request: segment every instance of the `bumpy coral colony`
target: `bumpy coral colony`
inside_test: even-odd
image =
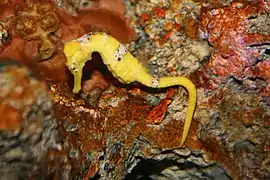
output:
[[[57,10],[54,4],[46,2],[33,1],[29,1],[26,5],[18,5],[15,11],[15,30],[18,35],[25,40],[29,41],[36,40],[38,43],[38,50],[37,55],[41,60],[45,60],[51,58],[56,52],[57,47],[56,46],[60,39],[54,34],[59,28],[60,19],[57,14]]]
[[[90,59],[93,52],[99,52],[104,62],[112,73],[120,82],[128,84],[136,81],[145,85],[149,87],[156,88],[163,88],[178,85],[185,87],[189,93],[189,105],[187,110],[187,114],[182,137],[180,144],[181,147],[185,141],[187,137],[196,105],[196,101],[197,97],[195,85],[187,78],[178,76],[174,77],[164,77],[158,78],[157,76],[153,76],[148,73],[146,68],[143,67],[136,58],[129,53],[124,45],[111,36],[104,33],[90,33],[70,42],[65,45],[64,52],[67,58],[67,66],[74,76],[74,85],[73,92],[76,93],[80,92],[81,86],[82,71],[86,62]]]

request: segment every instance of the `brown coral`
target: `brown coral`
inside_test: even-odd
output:
[[[48,2],[44,1],[27,0],[25,4],[20,4],[16,7],[15,14],[15,31],[19,36],[25,40],[37,40],[37,56],[42,60],[50,58],[56,52],[57,48],[57,43],[60,39],[54,34],[59,28],[60,21],[57,14],[57,10],[53,3]]]

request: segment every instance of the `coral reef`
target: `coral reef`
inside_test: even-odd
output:
[[[28,179],[31,174],[36,177],[45,177],[47,173],[42,167],[42,163],[44,167],[44,158],[49,148],[53,148],[57,150],[62,147],[58,143],[58,137],[57,125],[54,116],[53,118],[52,102],[47,90],[45,83],[40,81],[34,77],[31,71],[26,67],[20,65],[14,61],[9,59],[1,59],[0,62],[0,92],[0,120],[1,142],[0,155],[1,159],[0,172],[1,179],[16,179],[20,178],[24,179]]]
[[[54,0],[50,1],[32,0],[21,1],[19,0],[0,1],[0,57],[8,57],[14,60],[0,61],[1,89],[0,99],[1,161],[0,172],[2,177],[8,179],[19,177],[26,179],[30,176],[38,178],[46,177],[53,179],[162,179],[270,179],[269,161],[270,139],[269,129],[270,125],[270,97],[269,22],[270,5],[268,1],[258,0],[243,1],[237,0],[208,1],[204,0],[113,0]],[[91,60],[85,65],[82,86],[82,93],[78,95],[72,94],[73,78],[65,67],[66,59],[62,52],[63,44],[90,31],[103,31],[112,35],[123,43],[127,43],[129,50],[149,69],[150,73],[159,76],[168,76],[181,75],[190,77],[198,89],[198,102],[190,133],[183,148],[178,147],[185,118],[187,93],[181,88],[172,87],[168,89],[154,90],[143,87],[139,84],[124,85],[115,80],[101,60],[99,55],[94,53]],[[61,137],[61,147],[57,141]]]

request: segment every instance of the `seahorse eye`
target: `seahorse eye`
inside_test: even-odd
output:
[[[67,65],[68,69],[71,71],[75,71],[76,70],[76,66],[74,62],[73,62],[69,65]]]

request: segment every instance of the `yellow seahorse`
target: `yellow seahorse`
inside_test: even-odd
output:
[[[91,59],[92,52],[98,52],[100,55],[103,61],[114,76],[122,83],[129,84],[127,83],[138,82],[146,86],[154,88],[163,88],[178,85],[183,86],[188,91],[189,95],[188,105],[186,118],[183,132],[180,144],[181,147],[186,139],[188,134],[193,116],[195,110],[197,98],[196,88],[194,84],[188,79],[184,77],[180,76],[170,77],[161,77],[159,78],[148,73],[147,69],[129,52],[128,52],[126,47],[113,37],[105,33],[98,32],[94,33],[90,33],[86,34],[79,38],[66,43],[64,49],[64,53],[67,59],[66,65],[70,71],[74,76],[74,83],[73,92],[78,93],[81,88],[81,81],[83,68],[86,62]]]

